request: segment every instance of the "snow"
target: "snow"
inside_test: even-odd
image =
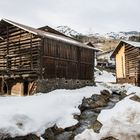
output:
[[[56,27],[56,29],[57,30],[62,33],[68,36],[73,37],[81,35],[81,33],[79,33],[76,31],[67,26],[60,26]]]
[[[44,133],[45,129],[46,129],[55,125],[56,124],[59,128],[64,128],[77,124],[77,119],[76,121],[73,117],[74,114],[80,114],[80,109],[79,111],[78,107],[81,103],[83,98],[85,97],[89,97],[94,94],[100,94],[100,91],[104,89],[102,86],[93,86],[89,87],[85,87],[80,89],[72,90],[64,90],[66,89],[56,90],[46,94],[43,94],[39,93],[39,94],[35,96],[17,97],[0,97],[0,134],[8,134],[13,137],[18,136],[22,136],[31,133],[35,134],[39,136]]]
[[[95,82],[102,82],[106,83],[110,82],[115,83],[116,82],[116,78],[113,74],[113,73],[105,71],[101,71],[97,70],[95,73]]]
[[[132,100],[131,101],[130,97],[135,94],[140,97],[140,88],[129,84],[122,84],[124,85],[108,83],[106,82],[115,82],[115,76],[111,73],[104,71],[102,72],[96,69],[96,81],[100,81],[102,83],[97,83],[97,86],[90,86],[78,89],[72,90],[67,90],[63,89],[55,90],[46,94],[39,93],[33,96],[19,97],[14,96],[0,97],[0,135],[9,135],[12,137],[19,136],[23,136],[31,133],[40,136],[44,133],[45,129],[56,125],[60,128],[64,128],[72,126],[79,122],[73,118],[74,114],[80,114],[78,107],[81,104],[84,97],[88,98],[95,94],[100,94],[100,91],[105,89],[109,91],[110,93],[114,91],[118,93],[121,91],[127,93],[128,96],[124,99],[116,104],[112,109],[102,110],[97,119],[103,124],[102,129],[101,127],[100,133],[96,133],[92,130],[88,129],[83,132],[75,137],[75,140],[99,140],[105,137],[112,136],[120,140],[124,140],[131,139],[139,140],[140,129],[140,118],[139,120],[140,112],[140,103]]]
[[[44,140],[41,136],[40,139],[40,140]]]
[[[131,31],[129,32],[115,32],[105,33],[103,36],[107,39],[118,39],[118,40],[123,38],[123,39],[127,40],[130,38],[128,37],[134,36],[138,36],[139,34],[139,32],[135,31]]]
[[[75,137],[74,140],[97,140],[97,136],[98,137],[95,132],[91,129],[86,129],[85,131]]]
[[[140,47],[140,42],[131,41],[127,41],[123,40],[122,41],[135,47]]]
[[[136,94],[139,98],[140,96],[140,87],[134,86],[135,85],[125,84],[125,90],[127,91],[127,95],[134,94]]]
[[[113,136],[118,139],[121,140],[121,139],[125,140],[130,139],[140,134],[140,129],[139,131],[140,125],[140,118],[139,120],[140,114],[140,103],[135,101],[133,101],[128,98],[127,98],[117,103],[117,104],[113,109],[109,110],[103,110],[100,115],[99,113],[98,119],[103,125],[100,132],[102,137],[109,136]]]
[[[107,110],[103,110],[99,115],[98,117],[98,121],[102,123],[103,125],[100,131],[100,133],[96,133],[92,130],[86,130],[81,134],[77,135],[75,138],[75,140],[99,140],[106,137],[112,136],[120,140],[126,140],[130,139],[135,140],[139,140],[140,138],[139,136],[140,132],[140,118],[139,120],[140,114],[140,103],[135,101],[130,100],[129,98],[125,98],[125,99],[117,103],[115,107],[111,109]]]

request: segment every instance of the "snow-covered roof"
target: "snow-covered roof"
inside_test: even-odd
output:
[[[109,54],[115,50],[113,50],[112,49],[107,51],[103,51],[99,53],[98,52],[98,56],[103,56],[101,55]]]
[[[140,42],[128,41],[122,41],[124,42],[135,47],[140,47]]]
[[[48,32],[33,28],[34,27],[31,27],[18,23],[15,22],[7,19],[2,19],[1,22],[4,21],[15,26],[24,30],[33,34],[46,38],[50,38],[56,40],[57,40],[71,44],[75,45],[79,47],[82,47],[98,51],[98,49],[96,48],[91,47],[80,42],[75,40],[68,37],[67,37],[60,35]]]
[[[101,49],[97,48],[97,45],[92,43],[93,42],[85,42],[83,43],[96,49],[97,49],[97,53],[99,51],[103,51]]]
[[[118,52],[122,45],[123,47],[123,44],[132,45],[130,46],[140,48],[140,42],[130,41],[121,40],[117,46],[114,50],[111,56],[111,57],[115,57],[116,53]]]

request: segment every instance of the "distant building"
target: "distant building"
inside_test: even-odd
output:
[[[83,43],[94,48],[95,49],[97,50],[94,52],[94,65],[97,66],[97,54],[102,51],[102,50],[97,47],[97,45],[90,42],[87,42]]]
[[[134,37],[134,35],[129,37],[129,39],[127,40],[138,42],[140,42],[140,33],[139,35],[135,35]]]
[[[140,42],[128,41],[120,41],[120,42],[115,49],[111,56],[113,58],[115,58],[116,62],[116,73],[117,83],[128,83],[133,84],[139,86],[140,86]]]
[[[111,50],[103,52],[98,52],[97,55],[97,65],[101,67],[111,68],[115,68],[115,62],[114,58],[112,58],[110,57],[113,51],[114,50]]]

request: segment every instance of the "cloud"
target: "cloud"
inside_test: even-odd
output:
[[[95,32],[99,32],[101,33],[113,31],[117,31],[140,30],[139,22],[140,22],[139,16],[140,12],[140,7],[139,9],[140,1],[138,0],[11,0],[3,0],[5,1],[0,1],[0,16],[1,18],[5,17],[18,22],[35,27],[38,27],[46,25],[55,26],[63,25],[67,25],[71,27],[80,32],[85,32],[91,29]]]

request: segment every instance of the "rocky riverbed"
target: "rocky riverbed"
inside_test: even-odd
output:
[[[46,129],[45,133],[41,136],[46,140],[73,140],[76,135],[82,132],[86,129],[92,129],[96,132],[98,133],[99,132],[102,125],[97,119],[98,116],[102,109],[109,109],[111,108],[118,102],[126,96],[125,93],[121,93],[113,92],[111,93],[107,90],[103,90],[100,95],[95,94],[93,95],[89,98],[85,98],[82,100],[82,104],[79,107],[81,114],[79,115],[74,115],[74,118],[78,120],[78,124],[75,125],[68,128],[63,129],[59,128],[56,126]],[[41,139],[37,136],[33,134],[29,134],[31,135],[19,137],[13,138],[7,138],[1,137],[2,140],[39,140]],[[108,137],[103,140],[115,140],[115,138],[111,137]]]

